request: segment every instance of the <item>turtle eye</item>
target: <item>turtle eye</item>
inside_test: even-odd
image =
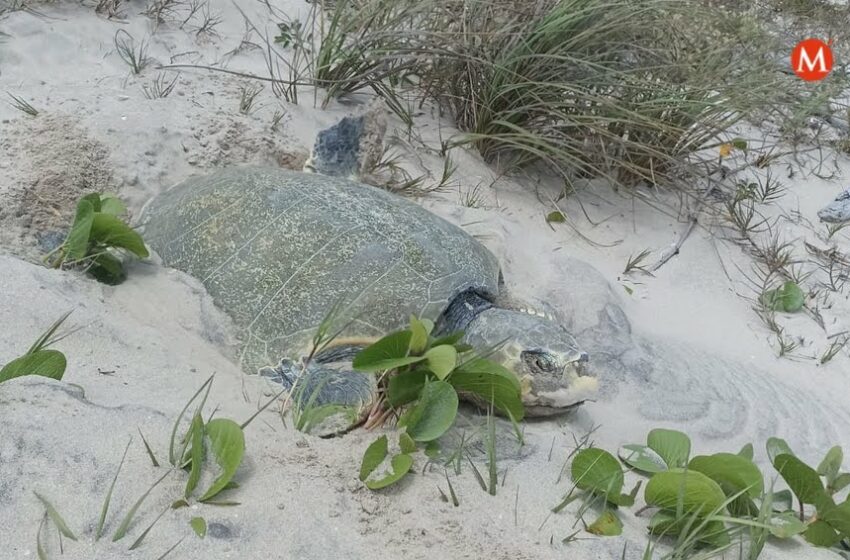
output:
[[[554,363],[552,359],[544,353],[539,351],[525,351],[523,355],[524,360],[531,371],[542,372],[550,372],[554,370]]]

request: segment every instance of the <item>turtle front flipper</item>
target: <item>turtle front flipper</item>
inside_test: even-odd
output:
[[[297,429],[301,431],[322,437],[328,437],[345,433],[363,422],[377,399],[377,383],[374,375],[353,370],[350,362],[323,362],[313,361],[305,365],[283,358],[276,367],[262,367],[258,373],[262,376],[281,384],[290,392],[290,403]]]

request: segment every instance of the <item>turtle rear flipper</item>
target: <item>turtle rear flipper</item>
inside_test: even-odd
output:
[[[350,364],[333,364],[312,362],[306,366],[284,359],[275,367],[266,367],[259,370],[260,375],[283,385],[290,393],[290,403],[297,429],[321,437],[328,437],[345,433],[363,422],[371,409],[377,397],[377,383],[374,375],[352,370]]]

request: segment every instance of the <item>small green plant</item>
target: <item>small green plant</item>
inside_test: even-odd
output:
[[[140,235],[132,229],[119,217],[127,211],[124,205],[117,197],[93,193],[83,197],[78,203],[74,221],[64,242],[56,249],[44,258],[56,268],[67,266],[81,266],[96,279],[107,284],[118,284],[126,278],[123,261],[114,253],[119,252],[129,253],[141,258],[150,256]]]
[[[354,367],[362,371],[380,373],[379,382],[390,410],[402,411],[398,424],[403,429],[398,438],[398,451],[390,460],[390,470],[378,471],[389,455],[388,437],[384,435],[370,445],[364,455],[360,472],[360,480],[373,490],[388,486],[400,480],[413,466],[413,452],[439,439],[454,423],[457,414],[460,392],[486,404],[517,422],[524,416],[519,382],[512,373],[500,365],[483,357],[461,342],[462,332],[437,338],[432,335],[434,324],[430,321],[411,316],[410,328],[390,334],[358,353],[354,360]],[[491,452],[490,471],[495,470],[495,456]],[[491,494],[495,492],[494,483],[487,487]]]
[[[766,308],[773,311],[779,311],[789,313],[794,313],[799,311],[803,308],[805,301],[805,294],[796,282],[790,281],[786,281],[781,287],[767,290],[760,295],[761,304]]]
[[[63,338],[68,334],[56,336],[57,331],[70,314],[70,310],[52,324],[35,342],[23,356],[13,360],[0,369],[0,383],[18,377],[29,375],[36,375],[61,380],[64,374],[67,364],[66,358],[62,352],[48,348]]]
[[[203,421],[202,414],[213,380],[211,376],[188,401],[176,419],[172,429],[168,452],[170,465],[120,517],[120,522],[111,536],[111,542],[118,542],[125,538],[132,529],[140,509],[156,488],[167,478],[181,471],[185,472],[186,484],[182,496],[157,515],[128,547],[133,550],[139,547],[161,518],[168,512],[188,506],[193,499],[200,503],[212,505],[234,505],[236,502],[219,500],[220,493],[237,486],[233,479],[243,459],[245,448],[243,429],[252,419],[241,425],[231,419],[217,418]],[[115,489],[132,440],[127,445],[105,495],[93,536],[95,543],[103,536]],[[46,520],[51,520],[61,534],[72,540],[79,540],[50,501],[41,494],[36,493],[36,497],[45,506],[45,516],[37,531],[37,549],[44,551],[41,535]],[[207,525],[204,517],[193,517],[188,524],[200,539],[206,535]],[[194,402],[199,402],[182,437],[178,437],[178,433],[190,407]],[[215,473],[215,477],[202,492],[198,490],[203,472]],[[160,464],[146,440],[141,436],[154,468],[160,470]],[[181,539],[160,558],[165,557],[183,541]],[[211,465],[210,456],[214,459],[216,466]]]

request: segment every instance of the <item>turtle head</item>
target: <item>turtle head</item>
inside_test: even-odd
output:
[[[480,313],[466,328],[466,341],[477,348],[498,347],[490,359],[497,361],[515,373],[521,384],[522,398],[527,416],[551,416],[569,411],[595,395],[598,381],[585,373],[584,364],[588,359],[587,353],[580,350],[574,338],[560,325],[544,314],[523,310],[519,311],[497,308],[492,308]]]

